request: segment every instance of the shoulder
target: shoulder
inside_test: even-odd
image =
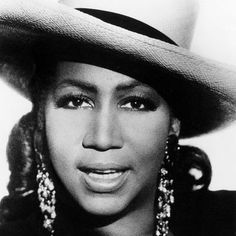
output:
[[[226,216],[224,217],[234,217],[235,220],[236,218],[236,191],[227,191],[223,190],[221,191],[207,191],[204,193],[200,193],[198,197],[199,197],[199,203],[202,202],[204,210],[204,212],[210,214],[214,212],[214,213],[219,213],[223,216],[220,217]],[[219,216],[218,215],[218,214],[213,216],[215,217]]]
[[[181,235],[196,236],[194,235],[203,236],[236,236],[236,191],[222,191],[201,191],[193,193],[183,197],[177,197],[175,206],[173,212],[173,227],[176,231],[178,235],[183,234]]]
[[[17,235],[25,236],[29,236],[29,229],[27,228],[25,223],[21,221],[16,221],[18,222],[12,222],[4,224],[1,226],[0,227],[0,235],[3,236],[19,236]]]
[[[222,233],[218,235],[236,235],[236,192],[232,191],[217,191],[213,192],[209,190],[208,192],[200,194],[199,198],[198,203],[199,210],[196,210],[196,217],[202,217],[203,222],[202,225],[206,228],[207,224],[213,227]]]
[[[43,231],[42,233],[42,228],[39,223],[40,222],[38,218],[37,214],[34,213],[24,219],[21,219],[5,223],[0,226],[0,235],[3,236],[33,236],[31,235],[38,236],[45,235]]]

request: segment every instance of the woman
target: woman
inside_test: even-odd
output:
[[[178,138],[191,137],[209,132],[235,119],[236,90],[235,72],[192,54],[186,49],[189,45],[196,12],[195,2],[183,0],[178,2],[171,0],[150,1],[150,6],[141,1],[135,3],[138,11],[134,12],[125,4],[108,1],[63,1],[66,5],[24,0],[19,3],[9,1],[0,4],[1,30],[1,74],[11,84],[31,100],[33,104],[32,112],[24,116],[13,129],[8,146],[8,156],[11,173],[9,185],[9,195],[1,201],[1,235],[169,235],[235,235],[235,197],[233,193],[226,192],[212,193],[207,190],[211,176],[211,167],[207,157],[201,150],[193,147],[178,146]],[[195,179],[191,171],[194,167],[202,172],[201,179]]]

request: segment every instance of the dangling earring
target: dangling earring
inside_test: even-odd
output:
[[[39,163],[37,165],[37,176],[36,176],[38,184],[38,197],[40,204],[40,208],[43,215],[43,227],[49,231],[50,235],[51,236],[55,235],[54,234],[54,230],[53,225],[56,217],[56,213],[55,209],[56,199],[55,194],[56,196],[55,188],[52,180],[49,176],[49,174],[43,161],[43,158],[41,153],[37,150],[35,150],[35,152],[38,156]]]
[[[173,160],[172,156],[175,155],[178,150],[178,137],[175,135],[170,135],[167,140],[166,145],[165,151],[165,155],[159,176],[159,182],[157,200],[157,213],[156,218],[157,222],[156,229],[156,236],[167,236],[169,231],[169,221],[171,214],[171,206],[174,202],[173,187],[173,179],[171,171],[173,167]]]

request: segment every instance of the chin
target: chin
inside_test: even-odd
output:
[[[128,199],[119,198],[119,197],[109,194],[97,194],[95,193],[90,196],[83,197],[83,198],[82,202],[80,199],[80,205],[87,213],[98,216],[113,216],[121,213],[126,209],[129,204],[128,203]]]

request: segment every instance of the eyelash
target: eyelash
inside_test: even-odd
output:
[[[68,94],[63,96],[56,101],[56,105],[58,108],[73,109],[82,108],[83,101],[84,102],[86,102],[90,106],[86,108],[92,109],[94,106],[93,102],[87,97],[81,94],[76,95],[72,94]],[[69,105],[71,102],[81,103],[81,105],[77,104],[78,105],[72,104],[74,105]]]
[[[125,98],[118,106],[122,109],[130,111],[155,111],[157,108],[159,104],[156,104],[152,99],[138,95],[139,96],[136,95]],[[56,105],[58,108],[73,109],[83,108],[86,109],[91,109],[95,106],[91,99],[81,94],[77,95],[72,94],[68,94],[63,96],[56,101]],[[84,102],[88,104],[85,108],[82,105]],[[138,107],[133,107],[138,104]],[[72,105],[69,104],[72,102]],[[132,104],[132,103],[136,103],[137,104]],[[77,103],[79,104],[74,104]],[[130,104],[129,106],[127,105]]]
[[[129,109],[129,107],[123,107],[123,109],[133,111],[155,111],[157,109],[158,105],[151,99],[146,97],[140,96],[130,96],[124,100],[120,106],[122,109],[122,106],[129,104],[131,105]],[[143,108],[132,108],[132,104],[130,104],[134,102],[138,103],[138,105],[143,105]],[[133,106],[135,105],[134,103]]]

